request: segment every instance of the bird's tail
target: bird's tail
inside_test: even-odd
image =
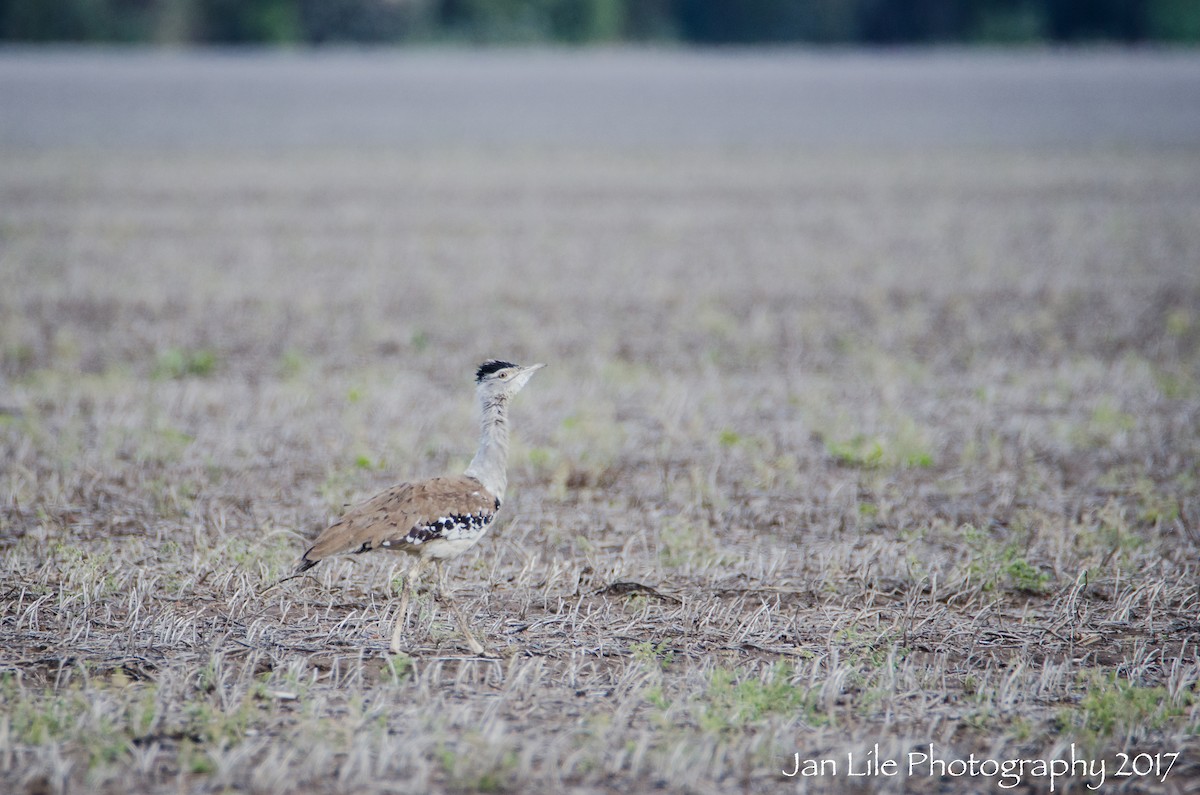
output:
[[[319,563],[321,559],[310,559],[308,555],[314,551],[311,547],[301,558],[298,564],[293,576],[301,574]]]

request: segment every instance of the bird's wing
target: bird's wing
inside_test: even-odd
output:
[[[329,556],[350,552],[363,552],[382,547],[401,550],[414,548],[460,524],[486,525],[499,508],[500,502],[476,479],[464,476],[435,478],[413,483],[401,483],[348,510],[340,520],[325,529],[301,559],[300,571]]]

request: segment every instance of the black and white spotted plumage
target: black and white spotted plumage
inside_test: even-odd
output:
[[[440,517],[434,521],[412,528],[398,544],[416,547],[425,542],[440,539],[451,541],[477,537],[483,533],[494,517],[494,513],[479,511],[471,514],[452,514]],[[381,544],[382,547],[391,547],[393,542],[385,539]]]
[[[465,476],[435,478],[415,483],[402,483],[387,490],[349,511],[337,522],[326,529],[301,559],[300,570],[306,570],[322,559],[336,554],[386,549],[437,559],[453,557],[473,545],[484,535],[500,508],[500,500],[489,492],[478,480]]]

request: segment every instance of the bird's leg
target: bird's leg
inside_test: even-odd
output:
[[[409,571],[405,573],[400,604],[391,641],[391,651],[397,654],[401,652],[401,638],[406,620],[409,603],[416,581],[419,577],[425,562],[424,558],[418,557],[415,563],[411,566]]]
[[[485,648],[474,636],[464,616],[458,606],[446,592],[444,586],[444,572],[442,563],[439,559],[435,564],[437,572],[438,588],[438,596],[448,604],[455,617],[471,651],[478,656],[484,654]]]

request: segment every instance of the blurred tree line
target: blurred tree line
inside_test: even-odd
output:
[[[578,43],[675,41],[698,44],[816,43],[896,44],[919,43],[996,43],[1116,41],[1200,42],[1200,0],[0,0],[0,40],[30,42],[266,43],[383,42]]]

